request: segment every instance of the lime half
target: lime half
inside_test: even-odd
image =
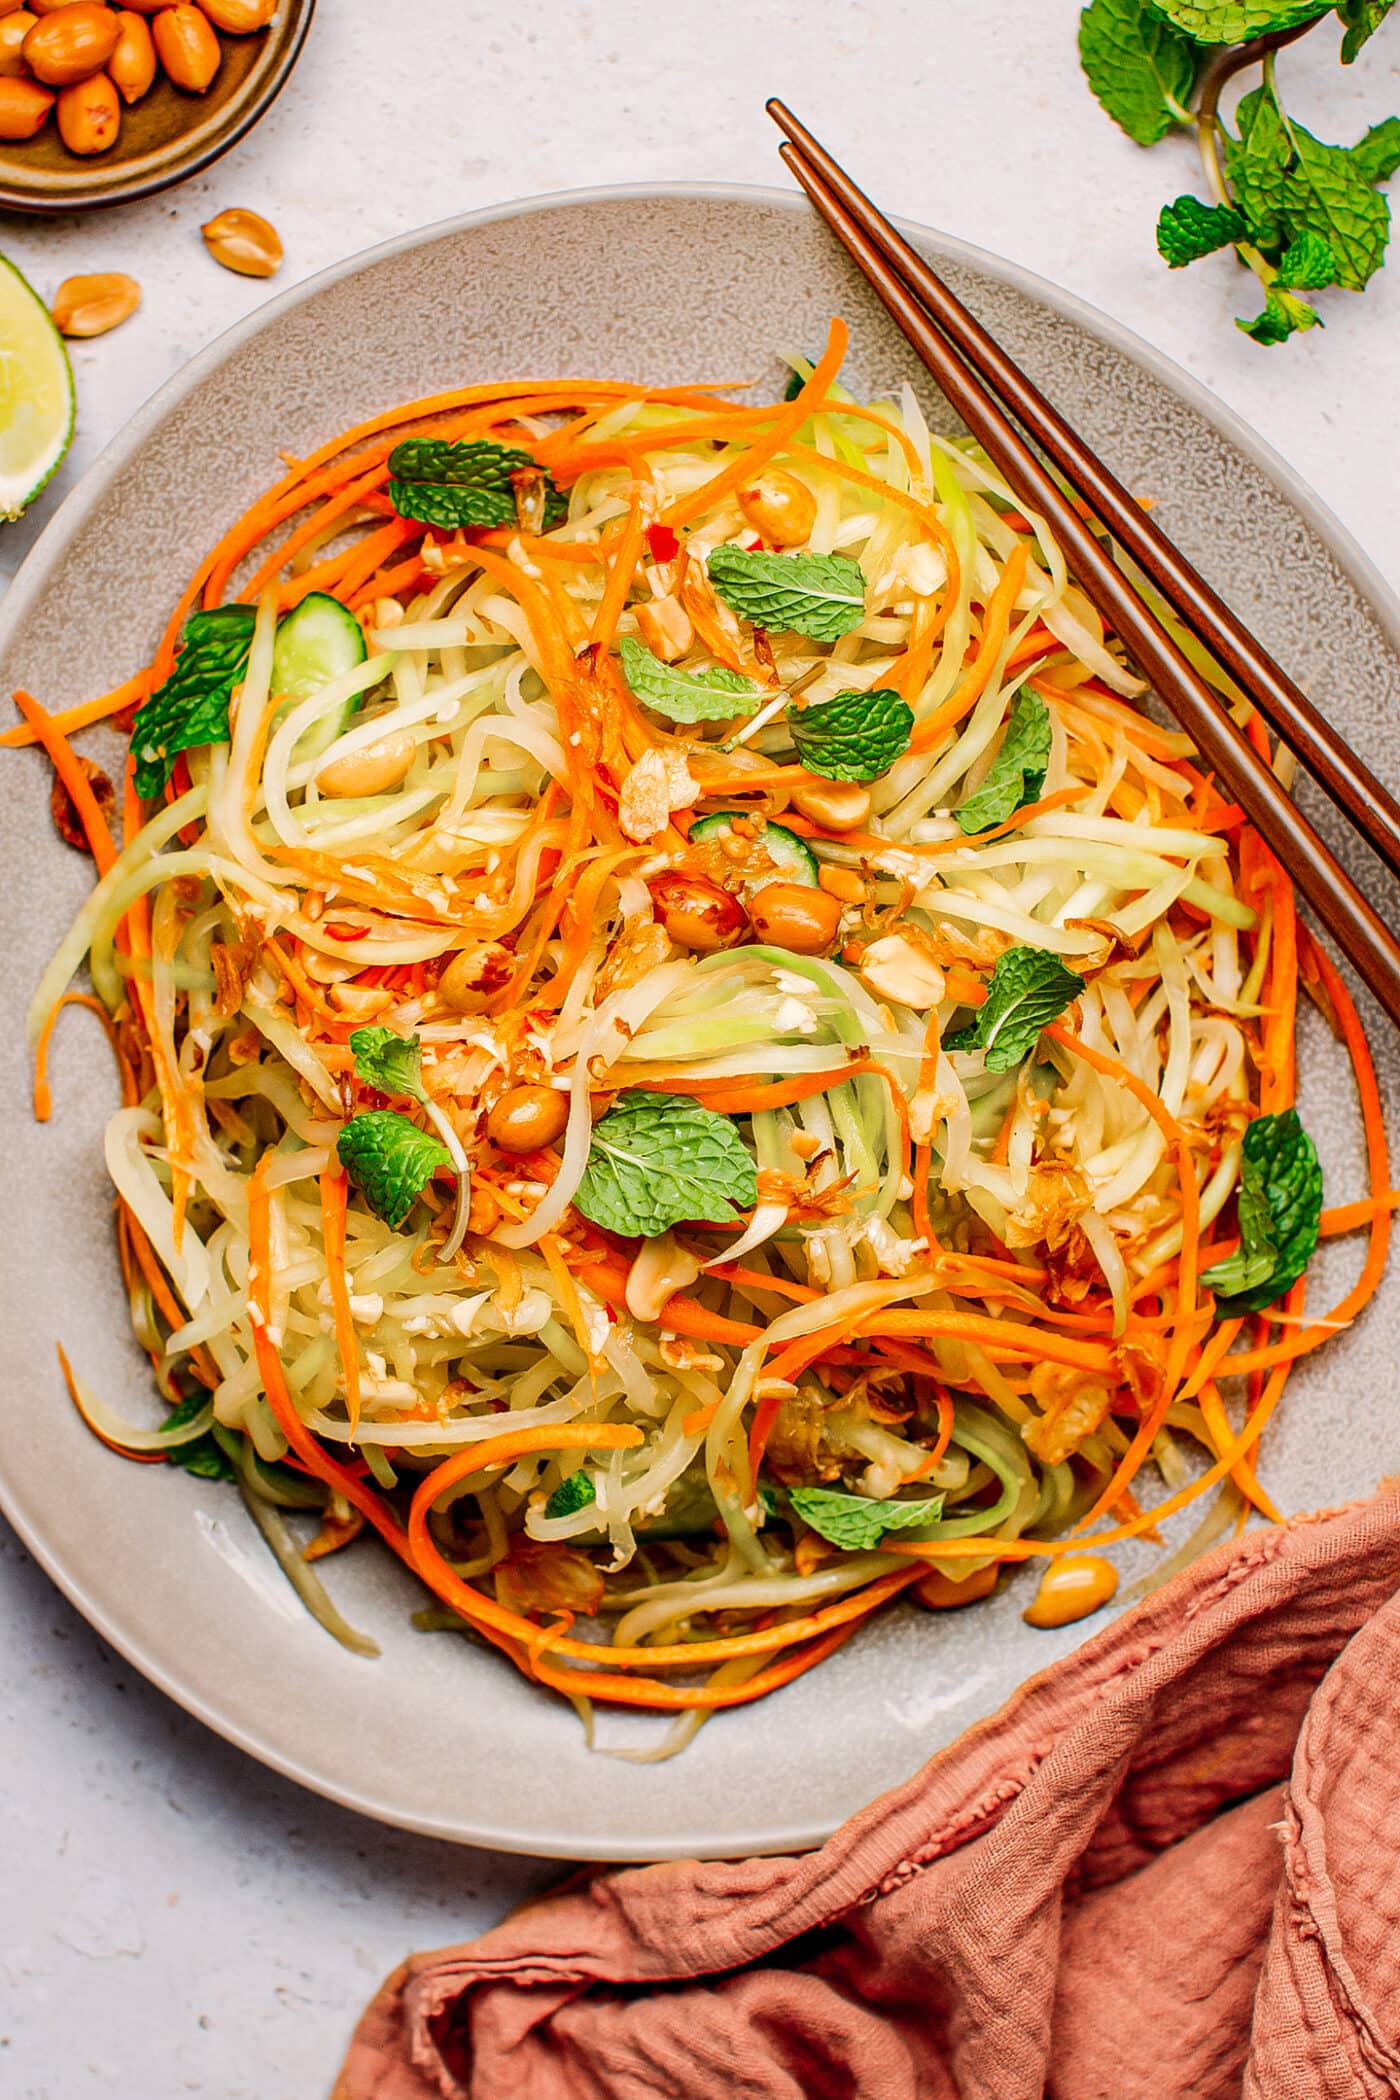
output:
[[[75,394],[72,373],[65,345],[44,304],[13,265],[0,256],[0,520],[16,520],[50,479],[69,449],[75,422]]]

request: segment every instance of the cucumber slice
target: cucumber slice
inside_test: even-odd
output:
[[[275,638],[272,674],[272,690],[286,697],[273,720],[278,720],[294,705],[364,663],[368,652],[363,630],[357,617],[329,593],[311,592],[280,621]],[[359,708],[363,695],[356,695],[311,726],[298,741],[295,756],[300,762],[315,757],[342,734]]]
[[[818,881],[818,862],[804,840],[792,831],[771,820],[760,824],[754,836],[755,856],[772,864],[762,866],[751,878],[745,877],[745,889],[754,889],[774,880],[774,868],[778,871],[777,879],[808,886],[816,886]],[[744,814],[738,811],[716,812],[692,825],[689,837],[692,842],[718,841],[732,834],[733,819]]]

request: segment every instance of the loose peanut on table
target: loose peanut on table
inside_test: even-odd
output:
[[[220,212],[201,229],[206,244],[215,260],[234,273],[267,278],[276,272],[283,259],[283,247],[275,228],[260,215],[249,210],[235,207]]]
[[[1027,1624],[1040,1628],[1052,1628],[1076,1622],[1098,1610],[1112,1598],[1118,1587],[1118,1573],[1111,1563],[1096,1554],[1067,1555],[1053,1561],[1043,1577],[1035,1599],[1022,1615]]]
[[[120,102],[114,85],[106,73],[100,72],[62,89],[58,94],[57,120],[61,138],[71,153],[86,156],[106,151],[115,141],[121,128]]]
[[[63,281],[55,295],[52,308],[53,319],[62,334],[71,337],[93,337],[110,331],[136,311],[141,299],[141,289],[137,281],[121,271],[72,277]]]

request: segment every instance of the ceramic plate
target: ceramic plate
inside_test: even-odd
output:
[[[14,900],[4,985],[10,1227],[3,1270],[4,1399],[0,1407],[0,1485],[9,1517],[67,1596],[138,1668],[213,1728],[300,1782],[370,1815],[448,1838],[543,1854],[626,1859],[787,1849],[812,1844],[1094,1628],[1035,1633],[1019,1617],[1033,1576],[1022,1575],[987,1605],[938,1617],[901,1606],[776,1698],[712,1720],[679,1760],[643,1766],[588,1754],[572,1711],[466,1640],[411,1629],[420,1593],[369,1545],[332,1562],[327,1577],[346,1614],[381,1642],[378,1662],[348,1655],[305,1617],[231,1493],[166,1468],[126,1466],[87,1435],[66,1401],[55,1369],[55,1339],[122,1413],[151,1420],[153,1393],[129,1330],[114,1254],[99,1132],[116,1093],[104,1046],[81,1016],[65,1017],[55,1062],[56,1117],[44,1128],[27,1121],[21,1016],[37,973],[86,890],[86,866],[52,831],[46,766],[28,754],[0,765],[0,893]],[[9,592],[0,629],[0,690],[26,684],[56,708],[80,700],[144,661],[192,564],[292,454],[389,405],[462,382],[573,372],[664,382],[725,378],[780,388],[779,349],[818,345],[837,310],[853,324],[852,382],[865,394],[911,374],[908,351],[803,203],[759,190],[613,190],[517,205],[409,237],[291,291],[224,337],[160,392],[67,499]],[[963,245],[915,231],[916,240],[1135,490],[1155,495],[1163,522],[1393,786],[1399,787],[1400,610],[1348,537],[1281,463],[1215,400],[1143,345],[1059,291]],[[1297,1511],[1367,1492],[1396,1461],[1387,1396],[1400,1350],[1400,1288],[1388,1288],[1361,1322],[1297,1375],[1265,1446],[1264,1475],[1282,1507]],[[1319,1025],[1303,1037],[1304,1113],[1320,1144],[1332,1201],[1362,1192],[1359,1134],[1341,1060]],[[1355,1249],[1328,1246],[1313,1302],[1321,1306],[1354,1273]],[[646,1741],[649,1721],[624,1715],[603,1720],[605,1746]],[[1398,1065],[1378,1024],[1392,1103]]]

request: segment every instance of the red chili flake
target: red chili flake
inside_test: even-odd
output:
[[[756,537],[746,544],[746,551],[755,552],[755,553],[764,551],[764,544],[761,538]]]
[[[680,549],[677,535],[670,527],[660,524],[651,524],[646,529],[646,539],[652,559],[658,563],[667,563],[674,559]]]

